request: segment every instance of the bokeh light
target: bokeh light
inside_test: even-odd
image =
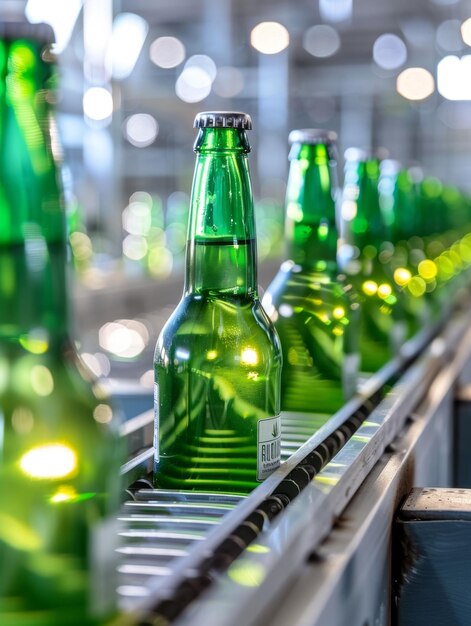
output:
[[[175,90],[178,97],[185,102],[192,103],[198,102],[206,98],[211,93],[212,82],[211,78],[205,70],[199,67],[189,67],[184,69],[178,78],[176,83]]]
[[[152,115],[144,113],[138,113],[127,118],[124,125],[125,136],[130,143],[136,147],[143,148],[152,144],[155,140],[158,134],[159,128],[157,121]]]
[[[407,268],[399,267],[394,270],[393,278],[396,283],[397,284],[402,287],[406,285],[410,281],[412,277],[411,272]]]
[[[64,478],[74,473],[77,467],[77,456],[74,450],[70,446],[60,443],[49,443],[32,448],[21,457],[19,464],[22,471],[32,478],[39,479],[52,479]]]
[[[69,239],[73,254],[74,257],[77,261],[82,262],[90,261],[93,255],[93,249],[92,242],[89,236],[85,233],[79,231],[75,231],[70,234]]]
[[[54,381],[50,369],[43,365],[34,365],[31,370],[31,385],[34,392],[41,397],[46,397],[52,393],[54,389]]]
[[[151,389],[153,389],[154,385],[154,370],[152,369],[148,369],[140,378],[140,384],[144,387]]]
[[[28,0],[24,9],[26,18],[32,23],[47,23],[53,28],[56,42],[53,48],[56,54],[63,52],[68,44],[74,29],[75,24],[81,10],[83,4],[82,0]],[[6,10],[6,17],[8,20],[8,7],[2,6],[2,10]]]
[[[147,236],[150,232],[152,220],[151,209],[151,204],[143,200],[130,197],[130,204],[123,210],[122,217],[122,223],[125,231],[132,235],[143,237]]]
[[[149,49],[149,55],[152,62],[161,68],[168,69],[176,67],[184,61],[186,53],[185,46],[178,38],[169,36],[157,38],[151,45]]]
[[[435,82],[431,73],[424,68],[418,67],[412,67],[401,72],[397,78],[396,85],[397,92],[406,99],[413,101],[419,101],[428,97],[434,92],[435,86]]]
[[[367,280],[362,283],[362,291],[368,296],[372,296],[376,294],[378,289],[378,286],[376,282],[372,280]]]
[[[137,357],[143,352],[149,341],[149,333],[145,324],[137,320],[119,320],[104,324],[99,331],[99,340],[100,346],[108,352],[120,358],[127,359],[131,359]]]
[[[449,100],[471,100],[471,55],[465,55],[460,58],[452,54],[441,59],[437,66],[437,89],[442,96]]]
[[[101,352],[99,353],[81,353],[81,357],[85,364],[97,378],[104,376],[105,377],[109,375],[111,367],[110,362],[107,356]]]
[[[240,362],[244,365],[248,365],[253,366],[257,365],[258,361],[259,361],[259,357],[258,353],[255,348],[251,347],[245,347],[241,352],[240,358]]]
[[[425,259],[419,263],[418,268],[419,273],[421,277],[428,281],[428,280],[432,280],[436,277],[437,273],[437,267],[433,260]]]
[[[289,34],[287,29],[281,24],[277,22],[261,22],[251,32],[250,40],[253,47],[258,51],[266,55],[277,54],[289,46]]]
[[[312,55],[321,58],[329,57],[335,54],[340,48],[341,43],[339,34],[334,28],[328,25],[314,25],[307,30],[303,38],[303,48]]]
[[[466,45],[471,46],[471,18],[468,18],[462,23],[460,28],[463,41]]]
[[[125,237],[122,244],[123,248],[123,252],[124,256],[131,260],[136,261],[142,260],[147,255],[148,251],[148,243],[144,236],[132,235],[130,234]]]
[[[132,13],[121,13],[116,16],[113,25],[112,35],[108,52],[111,58],[112,70],[113,77],[118,80],[122,80],[128,77],[132,72],[136,64],[139,57],[147,35],[149,27],[145,19],[139,15]]]
[[[397,69],[407,61],[407,49],[405,44],[399,36],[390,33],[386,33],[377,38],[373,46],[373,59],[378,66],[384,69],[390,70]]]
[[[168,277],[172,272],[174,261],[173,254],[164,245],[153,245],[149,252],[147,260],[148,270],[152,276],[163,279]]]
[[[94,419],[99,423],[106,424],[112,421],[113,414],[112,410],[110,406],[106,404],[98,404],[94,410],[93,415]]]
[[[85,116],[91,120],[100,121],[104,121],[111,117],[113,110],[113,99],[111,94],[105,87],[91,87],[84,93],[83,100],[83,108]]]
[[[215,63],[213,59],[207,55],[200,54],[196,54],[191,56],[185,63],[185,69],[192,68],[199,68],[205,72],[209,76],[211,83],[215,80],[217,72],[217,68]]]
[[[350,19],[352,15],[353,4],[351,0],[319,0],[319,10],[322,21],[333,22],[342,22]]]

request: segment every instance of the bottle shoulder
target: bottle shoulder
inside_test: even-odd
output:
[[[258,298],[236,297],[220,299],[192,296],[183,297],[162,330],[158,339],[156,349],[156,361],[162,351],[176,351],[180,346],[198,345],[202,350],[207,349],[211,350],[213,346],[226,347],[229,351],[248,341],[258,345],[264,352],[277,354],[280,350],[278,337],[271,321]]]

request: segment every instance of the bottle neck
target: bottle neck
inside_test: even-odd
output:
[[[286,232],[288,243],[288,255],[295,263],[308,270],[337,274],[337,256],[338,234],[336,222],[336,200],[337,184],[334,157],[331,146],[323,144],[313,145],[294,143],[290,153],[290,166],[286,198]]]
[[[65,272],[66,254],[65,214],[63,209],[58,169],[55,161],[51,106],[52,96],[50,89],[54,79],[53,68],[43,60],[42,47],[34,41],[19,40],[11,42],[1,42],[2,52],[0,91],[0,294],[0,339],[19,339],[28,343],[28,337],[47,337],[47,343],[54,343],[53,338],[62,338],[67,332],[67,305]]]
[[[213,296],[224,296],[235,295],[256,297],[257,290],[255,227],[251,186],[247,155],[250,149],[245,131],[228,128],[209,128],[200,130],[195,146],[197,157],[191,197],[186,260],[185,292]]]

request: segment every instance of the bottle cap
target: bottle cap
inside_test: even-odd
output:
[[[34,24],[24,21],[0,21],[0,40],[12,41],[18,39],[27,39],[39,42],[44,45],[50,45],[55,43],[55,37],[53,29],[49,24],[41,23]]]
[[[290,132],[288,140],[290,144],[296,143],[300,143],[313,145],[320,144],[332,144],[337,142],[337,134],[333,131],[321,129],[298,129]]]
[[[201,112],[197,114],[194,123],[194,128],[234,128],[244,130],[252,130],[252,121],[250,115],[243,112],[221,111],[209,111],[207,112]]]

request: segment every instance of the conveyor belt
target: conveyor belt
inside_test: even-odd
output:
[[[135,501],[124,504],[122,516],[124,545],[120,551],[123,557],[120,567],[119,595],[123,609],[136,613],[136,624],[149,624],[146,616],[159,616],[165,621],[170,622],[222,573],[249,546],[332,459],[361,426],[361,441],[366,444],[380,426],[375,422],[369,423],[367,418],[379,403],[395,381],[421,353],[441,328],[438,326],[425,330],[403,347],[402,355],[392,361],[362,386],[361,392],[330,419],[319,415],[287,414],[283,416],[282,448],[284,461],[279,469],[247,497],[211,493],[201,494],[144,489],[134,492]],[[411,378],[410,401],[418,394],[417,378]]]
[[[214,493],[197,493],[190,491],[177,491],[146,489],[141,489],[134,494],[134,501],[125,502],[120,520],[122,526],[121,535],[124,544],[119,551],[125,561],[119,568],[120,582],[118,592],[122,608],[132,607],[136,599],[148,596],[150,592],[149,585],[150,580],[169,575],[177,560],[188,555],[195,544],[203,540],[208,532],[223,521],[226,514],[234,509],[246,496]],[[282,442],[281,455],[283,463],[307,441],[312,434],[326,423],[330,416],[323,414],[312,414],[306,417],[294,414],[285,416],[282,427]]]
[[[177,560],[187,556],[196,543],[203,541],[207,533],[215,526],[220,524],[226,514],[240,502],[243,496],[221,494],[182,492],[175,492],[163,490],[141,489],[135,495],[135,501],[125,502],[120,520],[121,526],[122,547],[118,550],[123,556],[123,563],[119,566],[120,584],[118,591],[122,607],[126,608],[133,604],[133,599],[145,597],[150,593],[150,578],[154,582],[160,578],[171,574],[172,568]]]

